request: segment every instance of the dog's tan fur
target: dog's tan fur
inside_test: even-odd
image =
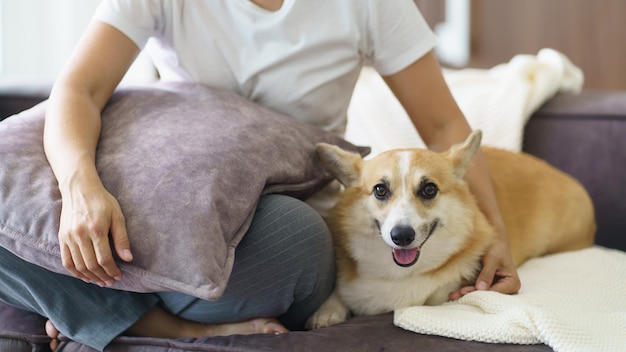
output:
[[[480,144],[481,132],[476,130],[462,143],[441,154],[421,149],[392,150],[366,161],[359,156],[325,144],[318,145],[317,152],[325,166],[346,188],[328,220],[334,240],[337,263],[337,280],[335,292],[308,321],[308,328],[316,328],[332,325],[347,319],[351,312],[358,315],[377,314],[412,305],[439,304],[447,300],[449,292],[474,281],[480,269],[482,256],[494,240],[495,233],[480,210],[463,177],[464,173]],[[527,259],[551,253],[583,248],[593,245],[595,230],[593,205],[587,192],[576,180],[543,161],[529,155],[484,147],[498,202],[506,227],[515,264],[520,265]],[[399,226],[413,228],[415,240],[408,244],[396,244],[389,230]],[[416,248],[421,243],[415,263],[409,263]],[[433,189],[434,184],[438,190],[432,199],[427,193]],[[392,248],[405,255],[392,256]]]

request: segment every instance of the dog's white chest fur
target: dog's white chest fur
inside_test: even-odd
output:
[[[390,312],[400,308],[418,305],[438,305],[448,300],[448,294],[459,286],[456,282],[443,283],[436,279],[428,277],[421,276],[419,277],[409,277],[405,279],[392,281],[380,279],[358,279],[339,287],[339,294],[343,301],[347,303],[351,311],[358,315],[369,315]]]
[[[355,247],[353,254],[359,258],[358,275],[352,278],[339,277],[337,285],[339,295],[352,311],[358,315],[367,315],[383,313],[410,306],[427,304],[432,305],[440,304],[448,300],[448,294],[458,288],[461,278],[463,274],[472,274],[472,269],[465,273],[458,272],[454,273],[427,274],[423,273],[445,258],[449,253],[440,254],[434,251],[425,251],[421,256],[417,264],[411,267],[400,267],[393,262],[391,250],[378,236],[372,234],[367,241],[360,240],[360,245]]]

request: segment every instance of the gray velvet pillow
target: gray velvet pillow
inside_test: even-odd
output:
[[[332,180],[315,158],[314,145],[319,142],[332,143],[353,151],[367,152],[333,135],[261,106],[232,93],[189,83],[161,83],[147,88],[117,90],[103,112],[101,137],[97,149],[97,167],[105,186],[118,200],[126,217],[128,231],[135,260],[131,263],[119,262],[125,278],[115,287],[139,292],[179,291],[205,299],[216,299],[222,294],[231,271],[235,248],[248,228],[260,196],[266,193],[282,193],[304,199]],[[0,122],[0,245],[26,260],[59,273],[70,274],[62,267],[57,236],[61,206],[58,185],[44,154],[42,140],[45,103]]]

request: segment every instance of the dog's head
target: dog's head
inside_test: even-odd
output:
[[[401,267],[409,267],[416,263],[420,257],[429,257],[425,269],[439,265],[439,258],[446,258],[454,253],[466,238],[459,238],[471,234],[471,210],[476,208],[463,177],[466,169],[480,145],[481,131],[475,131],[462,143],[443,153],[437,153],[422,149],[401,149],[384,152],[370,160],[364,160],[358,155],[327,144],[317,144],[317,153],[326,169],[336,177],[346,188],[338,208],[344,208],[341,216],[353,218],[343,220],[352,231],[362,232],[354,236],[361,236],[378,232],[390,250],[394,262]]]

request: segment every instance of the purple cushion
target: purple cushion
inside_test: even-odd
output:
[[[280,193],[305,198],[328,183],[332,178],[320,165],[314,153],[315,143],[322,142],[336,144],[353,151],[362,150],[334,135],[263,107],[232,93],[189,83],[161,83],[153,87],[118,90],[103,111],[101,135],[97,149],[97,167],[105,186],[118,200],[124,212],[134,258],[133,263],[119,263],[125,277],[115,288],[140,292],[178,291],[206,299],[216,299],[222,294],[231,271],[236,246],[249,226],[259,197],[266,193]],[[26,260],[58,273],[69,274],[62,265],[57,237],[61,207],[61,199],[57,184],[43,151],[42,135],[46,102],[0,122],[0,245]]]

